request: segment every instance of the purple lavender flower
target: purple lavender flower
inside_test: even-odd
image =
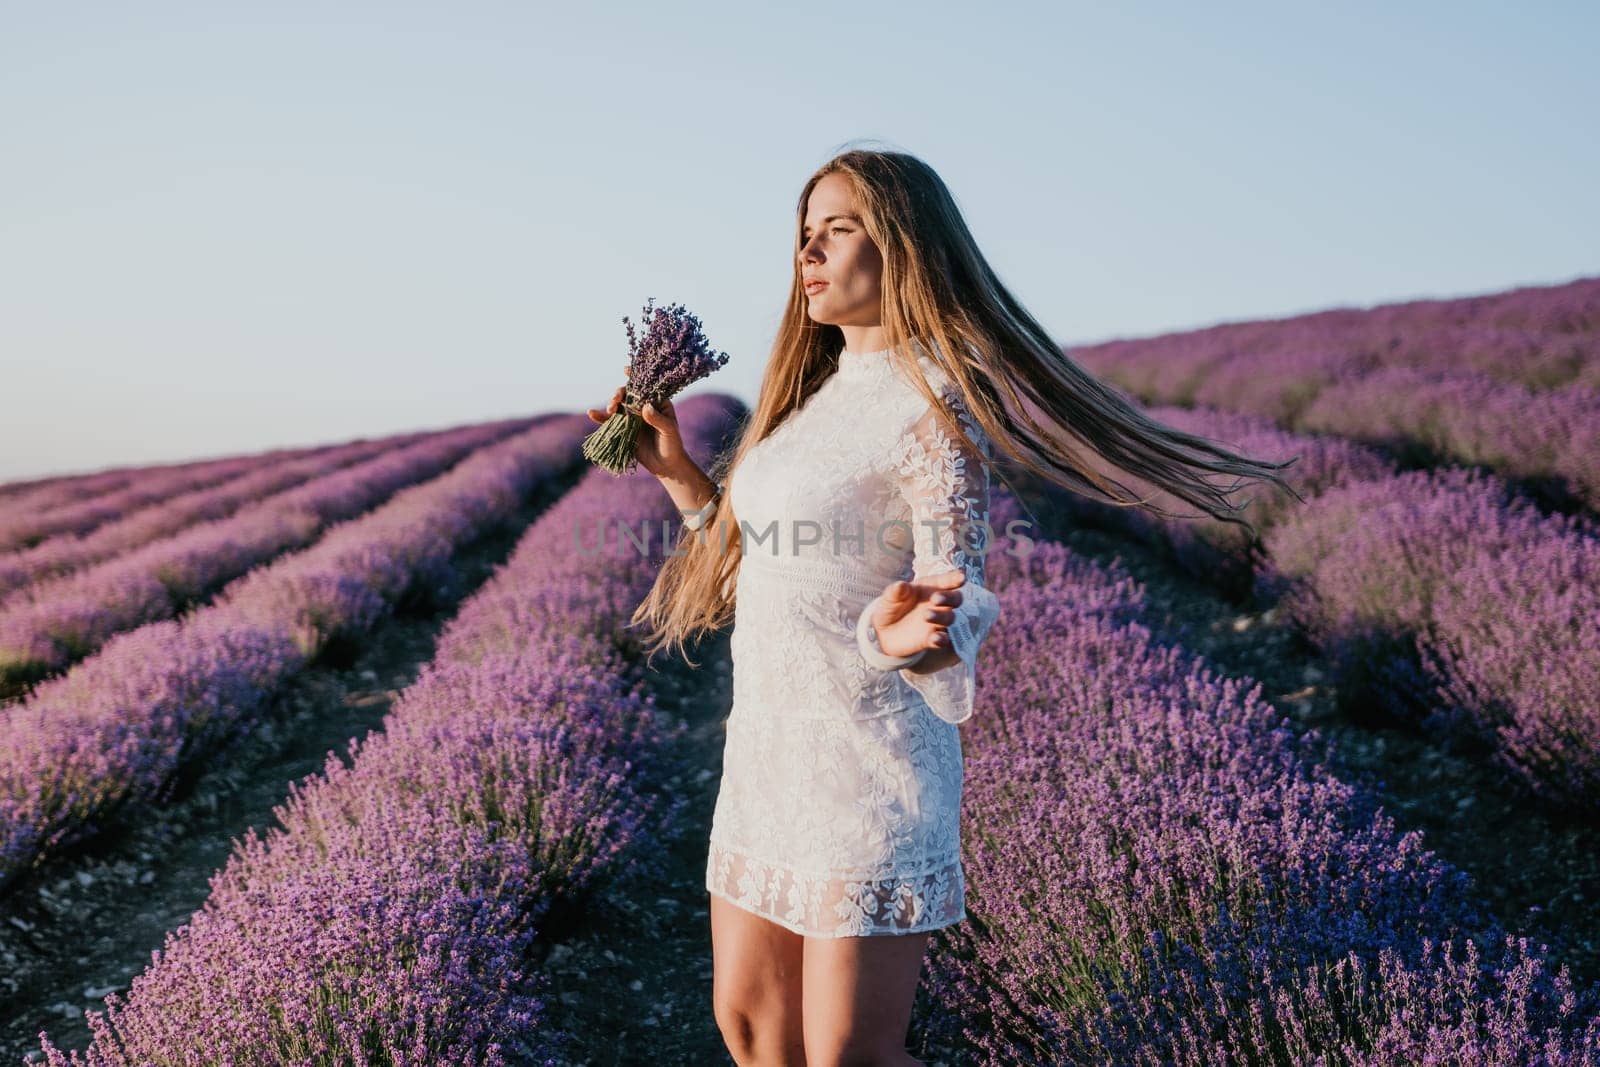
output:
[[[630,355],[627,384],[619,410],[583,441],[582,454],[597,465],[620,475],[637,466],[635,451],[638,434],[647,426],[639,412],[646,402],[659,406],[690,384],[705,377],[726,364],[728,353],[713,351],[703,333],[700,320],[677,303],[654,309],[652,296],[643,308],[645,331],[641,341],[628,317],[623,318],[629,339]]]

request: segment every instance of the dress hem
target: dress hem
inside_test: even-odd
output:
[[[808,930],[798,924],[757,909],[727,893],[707,885],[705,890],[713,896],[719,897],[746,912],[760,917],[802,936],[819,939],[834,940],[849,937],[888,937],[930,932],[965,921],[967,917],[964,903],[959,914],[943,921],[934,921],[908,928],[881,929],[859,933],[839,933]]]

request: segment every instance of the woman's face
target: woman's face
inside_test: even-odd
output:
[[[798,263],[808,300],[807,309],[811,318],[818,323],[840,326],[876,327],[880,325],[882,260],[878,248],[867,235],[851,195],[849,183],[842,175],[829,174],[818,181],[808,197]],[[826,284],[811,285],[812,280]]]

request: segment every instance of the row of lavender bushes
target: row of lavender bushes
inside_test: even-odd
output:
[[[477,452],[440,477],[402,492],[379,509],[334,528],[317,545],[252,572],[227,587],[215,602],[180,619],[156,622],[113,638],[99,654],[45,685],[0,717],[0,890],[44,859],[92,837],[134,807],[153,807],[171,799],[181,772],[254,728],[280,686],[336,640],[351,641],[407,597],[425,600],[441,587],[454,596],[452,559],[461,548],[517,516],[530,493],[565,475],[578,460],[579,416],[558,416]]]
[[[661,720],[637,683],[637,649],[622,627],[659,568],[661,535],[674,525],[669,504],[642,469],[620,477],[595,469],[526,532],[510,559],[444,630],[433,661],[397,701],[381,729],[352,744],[350,767],[330,754],[325,773],[295,785],[277,816],[282,826],[246,836],[217,877],[205,907],[173,934],[126,997],[112,995],[105,1013],[91,1013],[92,1046],[69,1057],[40,1035],[50,1064],[241,1063],[404,1065],[554,1063],[564,1043],[544,1018],[544,978],[532,967],[542,927],[556,908],[595,890],[606,879],[662,850],[660,840],[640,841],[652,824],[673,826],[682,801],[667,805],[647,784],[683,729]],[[692,450],[708,453],[731,426],[736,401],[704,396],[679,401],[679,416]],[[640,554],[615,531],[626,523],[651,550]]]
[[[1330,358],[1349,357],[1370,360],[1369,369],[1379,366],[1407,368],[1429,373],[1469,373],[1542,391],[1573,384],[1600,387],[1600,276],[1552,286],[1534,286],[1475,296],[1407,301],[1365,308],[1338,308],[1281,319],[1225,323],[1197,330],[1086,347],[1086,351],[1120,352],[1140,392],[1167,387],[1185,392],[1196,387],[1211,371],[1238,359],[1292,348]]]
[[[51,531],[29,547],[0,554],[0,606],[21,587],[76,571],[182,531],[201,522],[223,518],[270,495],[393,450],[400,449],[435,434],[409,434],[318,449],[308,455],[250,465],[232,477],[215,484],[172,495],[131,511],[95,500],[57,511],[49,523]]]
[[[1259,544],[1251,545],[1240,527],[1210,519],[1165,519],[1142,509],[1116,509],[1079,497],[1062,500],[1067,510],[1165,547],[1180,566],[1233,594],[1276,604],[1328,660],[1348,707],[1359,716],[1412,723],[1483,751],[1509,782],[1555,806],[1591,812],[1600,808],[1600,560],[1600,530],[1588,516],[1547,516],[1495,477],[1463,469],[1400,472],[1376,451],[1340,439],[1292,434],[1251,418],[1205,409],[1156,408],[1150,414],[1163,422],[1271,461],[1299,457],[1287,476],[1308,501],[1303,505],[1265,486],[1253,491],[1246,517],[1264,534]],[[1158,494],[1171,509],[1192,512],[1190,506]]]
[[[87,529],[97,511],[109,519],[116,509],[129,510],[223,481],[255,467],[303,457],[325,450],[330,446],[320,445],[309,448],[279,449],[255,454],[103,471],[90,474],[66,475],[0,484],[0,551],[26,547],[51,531],[50,526],[65,513],[79,529]]]
[[[1575,517],[1544,515],[1498,480],[1467,469],[1408,472],[1331,489],[1279,522],[1264,539],[1270,563],[1258,576],[1259,595],[1282,603],[1285,613],[1329,656],[1338,675],[1374,700],[1383,712],[1480,745],[1507,779],[1555,806],[1590,813],[1600,810],[1600,577],[1600,539],[1592,525]]]
[[[464,427],[405,446],[274,495],[224,517],[208,521],[85,570],[22,588],[0,608],[0,686],[14,686],[47,676],[94,652],[116,633],[178,614],[192,603],[203,601],[228,581],[283,553],[313,543],[327,527],[368,511],[400,490],[443,472],[475,450],[526,428],[529,420],[519,419]]]
[[[1180,569],[1211,584],[1236,600],[1251,596],[1263,555],[1241,526],[1216,520],[1174,497],[1099,461],[1096,470],[1115,477],[1161,506],[1184,517],[1166,518],[1143,508],[1116,507],[1076,494],[1049,492],[1047,502],[1077,519],[1087,520],[1162,550]],[[1395,474],[1396,465],[1376,449],[1337,438],[1297,434],[1277,428],[1265,420],[1209,408],[1156,407],[1147,413],[1163,424],[1228,446],[1246,455],[1271,462],[1295,461],[1280,474],[1304,497],[1309,499],[1337,486],[1381,479]],[[1265,482],[1248,489],[1249,504],[1242,514],[1259,531],[1266,531],[1304,505]]]
[[[305,456],[266,455],[234,457],[186,469],[160,469],[144,479],[118,490],[50,509],[0,505],[0,552],[14,552],[35,546],[49,538],[64,534],[82,534],[131,511],[157,505],[182,494],[208,489],[254,471]],[[311,456],[327,449],[311,449]]]
[[[1197,656],[1157,640],[1144,622],[1143,590],[1118,568],[1101,568],[1051,541],[1039,541],[1025,558],[991,553],[988,579],[1005,604],[1005,620],[989,636],[979,674],[979,711],[964,736],[963,838],[969,920],[938,936],[928,964],[929,1026],[946,1040],[963,1041],[985,1064],[1507,1064],[1600,1064],[1600,987],[1576,989],[1566,969],[1552,975],[1547,951],[1499,929],[1474,898],[1470,880],[1426,851],[1419,833],[1399,833],[1371,793],[1351,786],[1335,754],[1322,763],[1317,732],[1297,736],[1248,679],[1222,678]],[[1011,495],[997,492],[992,521],[1001,529],[1016,509]]]
[[[1600,336],[1592,324],[1600,306],[1599,279],[1576,283],[1553,295],[1535,290],[1453,302],[1467,323],[1450,327],[1433,321],[1451,310],[1406,304],[1365,311],[1328,312],[1277,321],[1223,325],[1199,331],[1073,347],[1069,354],[1089,370],[1151,404],[1212,407],[1265,418],[1289,430],[1334,435],[1383,447],[1410,467],[1454,463],[1479,466],[1516,481],[1545,505],[1566,510],[1600,510],[1600,417]],[[1469,309],[1496,298],[1522,327],[1492,329],[1473,319]],[[1514,315],[1518,302],[1553,304],[1547,314]],[[1573,375],[1540,376],[1550,361],[1582,368]]]

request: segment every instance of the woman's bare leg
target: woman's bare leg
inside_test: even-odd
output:
[[[713,948],[713,1013],[731,1056],[740,1067],[802,1067],[806,1064],[802,1009],[802,986],[804,937],[713,894],[709,897]]]
[[[804,1014],[804,1043],[807,1067],[841,1067],[845,1065],[910,1067],[922,1063],[904,1049],[924,955],[931,933],[805,939],[803,996]]]

